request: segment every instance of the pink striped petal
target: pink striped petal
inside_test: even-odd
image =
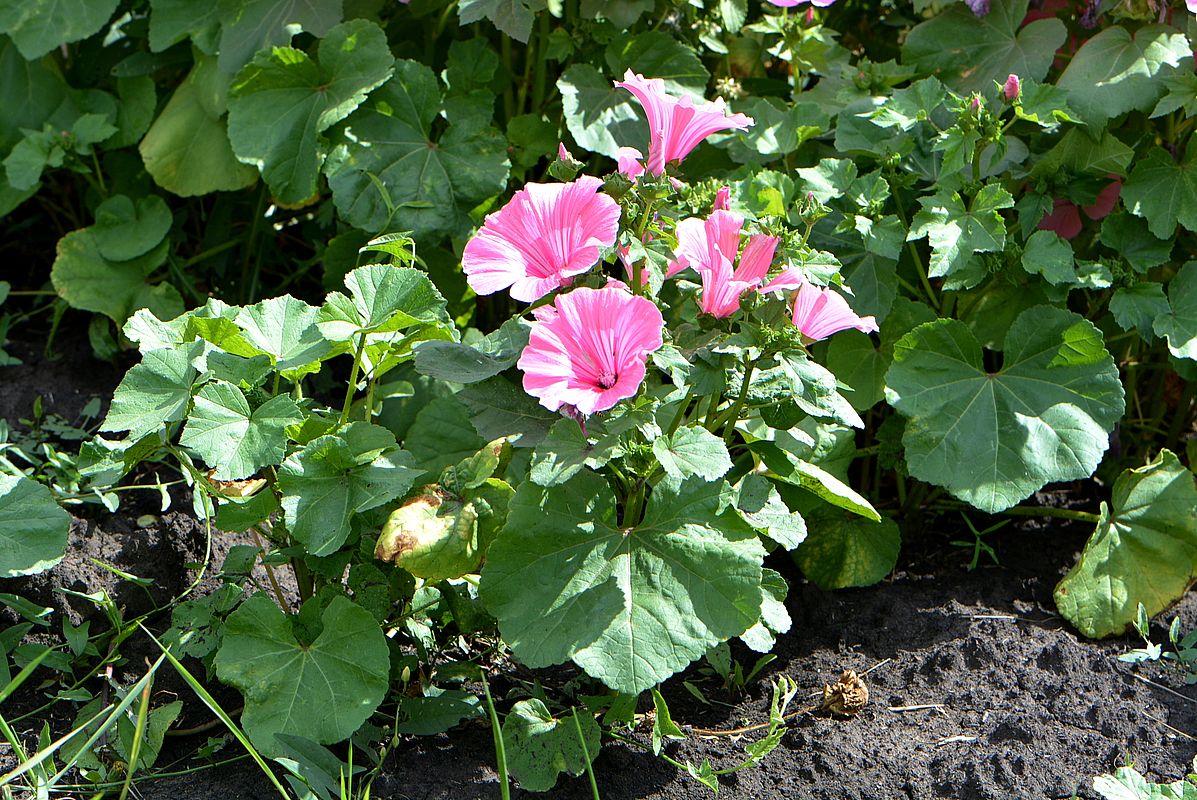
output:
[[[462,266],[470,286],[478,294],[491,294],[506,288],[517,301],[532,302],[569,283],[571,278],[588,270],[598,262],[601,248],[614,245],[621,210],[615,200],[599,191],[603,181],[591,176],[583,176],[570,183],[558,184],[529,183],[500,210],[488,216],[482,228],[467,244],[463,253]]]
[[[854,313],[843,296],[830,289],[822,289],[805,282],[794,296],[793,323],[807,339],[818,341],[840,331],[852,328],[865,332],[875,332],[879,329],[873,316],[861,317]]]
[[[517,365],[524,373],[523,385],[528,393],[538,398],[546,408],[555,411],[567,404],[588,415],[608,410],[621,400],[635,395],[644,379],[648,354],[662,347],[664,322],[660,310],[648,299],[634,296],[619,283],[600,289],[580,288],[555,298],[553,315],[537,319],[530,332],[529,343],[522,353]]]

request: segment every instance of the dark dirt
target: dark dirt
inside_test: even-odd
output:
[[[721,796],[736,800],[786,798],[829,800],[1068,798],[1094,798],[1091,778],[1129,761],[1157,780],[1185,775],[1197,746],[1197,689],[1184,687],[1182,677],[1153,664],[1138,668],[1116,661],[1117,655],[1139,644],[1129,638],[1102,642],[1083,641],[1054,615],[1051,588],[1076,557],[1088,531],[1079,526],[1026,527],[990,535],[1002,564],[965,571],[969,552],[948,546],[949,535],[931,529],[907,541],[897,573],[877,587],[828,593],[802,581],[783,558],[775,563],[793,582],[789,603],[795,629],[778,642],[776,659],[743,696],[731,697],[710,678],[693,669],[687,675],[716,705],[702,705],[674,679],[664,689],[676,722],[706,729],[734,728],[766,720],[770,677],[785,673],[801,686],[796,708],[844,669],[866,672],[872,700],[855,718],[838,719],[806,713],[794,718],[781,744],[762,764],[723,779]],[[203,557],[205,534],[181,501],[140,528],[135,520],[147,511],[135,502],[118,514],[93,513],[74,521],[67,558],[46,576],[0,583],[0,591],[27,594],[76,620],[96,615],[95,609],[52,590],[59,586],[83,592],[106,588],[130,614],[151,609],[187,586],[193,577],[187,564]],[[489,730],[483,723],[470,723],[446,735],[406,741],[392,754],[371,794],[383,800],[464,800],[500,797]],[[73,357],[41,363],[34,347],[11,347],[28,364],[0,374],[0,415],[27,415],[34,394],[45,394],[48,409],[68,417],[93,394],[111,391],[114,372]],[[605,800],[670,800],[708,796],[708,790],[650,754],[624,744],[606,743],[595,764],[599,790]],[[139,782],[138,791],[145,800],[263,799],[278,796],[252,762],[243,761],[176,777]],[[667,746],[673,758],[724,767],[735,763],[754,733],[742,737],[692,738]],[[203,765],[187,757],[206,738],[172,739],[158,766],[177,769]],[[123,582],[89,560],[89,556],[155,581],[149,592]],[[586,778],[569,778],[545,797],[563,800],[590,798]],[[180,724],[195,724],[209,715],[194,697],[177,687],[188,708]],[[1197,596],[1190,595],[1176,609],[1186,630],[1197,625]],[[42,722],[30,718],[16,727],[22,736],[34,735]],[[222,535],[215,544],[215,565],[232,540]],[[70,721],[64,711],[49,720],[56,730]],[[14,698],[8,702],[29,708],[35,698]],[[132,677],[142,656],[139,650],[127,669]],[[756,656],[739,649],[734,655],[748,663]],[[536,797],[516,789],[513,797]]]

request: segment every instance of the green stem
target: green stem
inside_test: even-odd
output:
[[[908,251],[916,268],[921,284],[927,296],[929,304],[938,313],[941,304],[933,287],[930,283],[927,270],[919,253],[914,241],[908,239],[907,244]],[[898,216],[904,228],[909,231],[910,225],[904,205],[901,199],[899,190],[894,190],[893,195]]]
[[[1016,506],[996,513],[1000,515],[1039,518],[1057,518],[1085,522],[1095,524],[1101,519],[1098,514],[1070,509],[1034,506]],[[962,502],[946,500],[935,504],[941,508],[965,510],[975,510],[973,506]]]
[[[625,528],[631,528],[638,524],[641,520],[642,512],[644,503],[645,489],[644,483],[637,482],[628,496],[625,507],[623,523]]]
[[[374,392],[376,384],[375,378],[371,377],[367,384],[365,422],[372,422],[373,418],[373,412]]]
[[[91,153],[96,177],[100,191],[103,197],[107,198],[108,193],[101,168],[99,163],[97,154],[94,148]]]
[[[745,404],[752,376],[757,362],[745,355],[744,362],[744,373],[739,394],[730,409],[721,419],[723,427],[723,439],[725,445],[729,445],[734,434],[738,417]]]
[[[592,759],[582,731],[581,724],[577,714],[577,707],[572,708],[575,729],[582,752],[585,760],[586,770],[591,788],[593,800],[600,800],[600,796],[592,764]]]
[[[547,70],[545,54],[548,48],[550,16],[546,13],[540,13],[538,17],[538,31],[537,36],[539,48],[535,66],[535,74],[532,94],[531,111],[538,114],[544,105]]]
[[[353,398],[355,393],[357,380],[359,372],[367,334],[363,333],[359,335],[359,341],[357,346],[340,417],[338,427],[343,426],[347,423],[350,413]]]
[[[685,417],[690,405],[691,396],[687,394],[680,404],[676,414],[665,434],[667,436],[672,435],[678,428]]]

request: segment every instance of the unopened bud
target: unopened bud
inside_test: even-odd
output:
[[[1021,89],[1020,78],[1015,74],[1010,74],[1003,85],[1003,96],[1007,102],[1012,102],[1019,97]]]
[[[723,185],[716,193],[712,210],[726,210],[729,208],[730,194],[730,187]]]

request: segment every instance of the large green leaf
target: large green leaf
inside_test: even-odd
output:
[[[49,489],[28,478],[0,474],[0,579],[42,572],[60,561],[66,548],[71,518],[55,501]]]
[[[1164,449],[1150,465],[1124,471],[1114,483],[1110,504],[1102,503],[1099,521],[1076,566],[1058,583],[1054,594],[1059,611],[1084,635],[1097,638],[1122,633],[1136,617],[1138,604],[1142,602],[1150,616],[1159,613],[1179,599],[1197,577],[1197,490],[1192,473],[1170,452]]]
[[[96,209],[96,223],[91,229],[94,242],[101,256],[112,261],[126,261],[144,255],[161,242],[169,231],[173,221],[170,209],[160,196],[152,195],[134,200],[124,195],[113,195],[102,202]]]
[[[197,48],[204,53],[214,54],[218,46],[220,2],[212,2],[197,6],[192,0],[150,0],[150,11],[148,31],[148,39],[151,51],[160,52],[181,41],[191,38]],[[228,71],[235,71],[236,66]]]
[[[895,345],[894,362],[886,374],[886,398],[906,419],[903,442],[911,475],[948,489],[952,494],[990,513],[1012,506],[1048,482],[1086,478],[1093,473],[1107,447],[1109,434],[1124,412],[1124,395],[1118,372],[1097,328],[1076,314],[1054,307],[1036,306],[1021,313],[1012,324],[1005,339],[1002,368],[992,372],[986,369],[980,344],[962,321],[942,319],[916,327]]]
[[[62,75],[50,60],[27,60],[8,37],[0,36],[0,106],[5,110],[0,116],[0,152],[7,153],[24,135],[23,130],[41,130],[44,124],[52,119],[59,124],[69,123],[69,114],[73,109],[68,87]]]
[[[490,125],[490,111],[451,120],[446,128],[436,125],[443,98],[436,77],[428,67],[408,59],[396,62],[395,76],[371,96],[368,102],[345,122],[326,169],[340,216],[358,228],[377,233],[391,228],[395,220],[418,237],[437,237],[465,233],[472,225],[467,213],[482,200],[504,191],[509,169],[506,139]]]
[[[269,356],[273,365],[280,371],[300,373],[314,371],[316,363],[330,351],[331,345],[321,334],[316,324],[320,310],[288,295],[283,295],[242,308],[237,314],[235,321],[245,341],[259,353]]]
[[[344,282],[351,295],[334,292],[328,295],[320,311],[317,327],[325,338],[333,342],[349,342],[362,332],[393,332],[421,324],[450,323],[443,298],[426,274],[420,269],[379,264],[360,267],[345,276]]]
[[[763,549],[755,533],[725,509],[731,498],[725,482],[663,480],[653,491],[643,522],[626,529],[616,518],[616,501],[604,479],[586,470],[567,483],[546,489],[524,481],[511,503],[506,528],[491,547],[482,574],[481,594],[517,656],[531,667],[549,666],[571,659],[589,674],[617,691],[638,694],[677,672],[717,643],[739,635],[757,622],[760,614]]]
[[[601,731],[592,714],[574,711],[570,717],[554,718],[540,699],[517,701],[502,724],[502,733],[509,767],[524,789],[535,792],[548,792],[554,787],[561,771],[576,776],[584,772],[601,748]]]
[[[916,26],[907,36],[902,55],[903,61],[923,71],[935,74],[952,89],[965,94],[975,91],[994,93],[994,81],[1002,83],[1010,73],[1038,81],[1045,77],[1059,47],[1064,44],[1067,34],[1064,23],[1054,17],[1023,24],[1029,0],[1009,0],[992,4],[986,16],[978,17],[964,4],[954,4],[943,13]]]
[[[1133,36],[1122,26],[1110,26],[1086,41],[1075,54],[1056,85],[1068,91],[1068,105],[1097,130],[1110,119],[1131,110],[1149,111],[1164,91],[1162,76],[1177,74],[1182,61],[1192,58],[1187,36],[1167,25],[1148,25],[1137,30]]]
[[[907,239],[914,240],[926,237],[932,249],[932,253],[928,272],[930,277],[951,276],[965,271],[976,252],[1001,252],[1005,243],[1006,226],[999,210],[1013,206],[1013,198],[999,183],[985,185],[967,206],[958,192],[942,189],[932,196],[919,198],[922,209],[914,216]]]
[[[229,78],[219,71],[215,57],[200,58],[153,123],[138,147],[147,171],[158,185],[180,196],[195,196],[217,191],[232,191],[251,185],[256,180],[257,172],[253,167],[238,161],[230,144],[224,117],[227,105],[226,96]]]
[[[419,343],[415,348],[415,367],[421,374],[442,380],[463,384],[477,382],[497,375],[510,367],[514,366],[528,342],[530,329],[520,319],[515,318],[481,339],[470,344],[445,341],[428,341]]]
[[[727,448],[719,437],[701,427],[687,425],[669,435],[656,438],[652,445],[652,451],[666,473],[676,478],[687,478],[697,475],[711,481],[719,479],[733,467]]]
[[[526,43],[531,33],[534,13],[546,9],[546,0],[459,0],[458,11],[461,25],[465,25],[485,19],[491,20],[497,29],[516,40]]]
[[[1166,337],[1170,352],[1178,358],[1185,358],[1197,360],[1197,261],[1190,261],[1181,268],[1168,284],[1167,310],[1155,318],[1153,328],[1155,335]],[[1144,285],[1159,286],[1153,283]]]
[[[57,244],[55,260],[51,270],[51,280],[58,294],[73,307],[104,314],[122,325],[132,312],[140,308],[149,308],[160,318],[170,319],[183,311],[182,297],[170,283],[148,284],[145,279],[167,256],[169,242],[164,240],[146,254],[127,261],[110,261],[101,254],[93,227],[67,233]]]
[[[214,381],[203,386],[194,398],[194,405],[180,438],[180,444],[194,450],[214,470],[213,477],[219,480],[238,480],[251,476],[263,467],[277,465],[284,458],[287,440],[285,427],[303,422],[304,417],[290,397],[283,395],[276,396],[251,411],[245,396],[237,386],[221,381]]]
[[[33,61],[64,44],[77,41],[98,32],[109,19],[118,4],[118,0],[0,0],[0,34],[8,34],[25,59]]]
[[[627,91],[613,87],[612,82],[590,64],[574,64],[564,71],[558,81],[567,126],[574,139],[582,148],[614,158],[620,146],[637,146],[644,152],[649,136],[648,126]]]
[[[370,91],[384,82],[391,74],[393,59],[384,33],[375,23],[358,19],[335,26],[319,44],[316,61],[300,50],[284,47],[261,52],[238,73],[229,92],[229,139],[239,160],[257,166],[277,199],[284,203],[299,204],[316,194],[319,170],[327,151],[322,133],[356,109]]]
[[[671,93],[682,95],[689,94],[702,98],[710,81],[710,74],[692,48],[687,46],[669,33],[659,30],[623,33],[609,44],[605,52],[605,59],[611,74],[622,78],[628,68],[649,78],[662,79]],[[620,89],[625,97],[631,97],[630,93]]]
[[[202,351],[203,342],[195,342],[188,345],[151,351],[144,354],[141,362],[130,369],[116,389],[106,419],[101,427],[102,431],[129,431],[129,440],[137,440],[160,429],[162,424],[182,420],[191,398],[191,386],[198,373],[191,362]]]
[[[1137,330],[1142,338],[1150,344],[1154,336],[1154,325],[1157,318],[1172,313],[1162,285],[1153,281],[1146,281],[1117,289],[1109,301],[1109,309],[1119,326],[1126,331]],[[1185,342],[1193,337],[1185,337]]]
[[[250,739],[267,755],[279,754],[283,748],[276,734],[295,734],[326,745],[349,737],[368,719],[385,695],[388,685],[390,657],[386,639],[376,620],[369,613],[344,597],[335,597],[321,613],[322,630],[310,643],[297,640],[291,620],[265,595],[257,593],[230,615],[224,625],[222,642],[213,664],[219,679],[240,689],[246,700],[241,722]]]
[[[278,471],[278,483],[283,495],[282,505],[289,531],[313,555],[328,555],[341,546],[349,535],[351,518],[355,514],[384,504],[405,494],[419,474],[408,453],[397,449],[394,436],[384,428],[367,423],[351,423],[336,434],[322,436],[310,442],[300,451],[287,458]]]
[[[1178,223],[1189,231],[1197,231],[1197,138],[1191,138],[1183,158],[1179,162],[1161,147],[1151,147],[1144,156],[1138,159],[1122,190],[1122,201],[1132,213],[1146,219],[1150,230],[1157,238],[1171,240]]]
[[[897,562],[901,538],[899,528],[893,520],[885,519],[876,522],[845,514],[835,509],[823,509],[807,516],[809,534],[794,553],[794,559],[807,577],[822,589],[835,589],[876,584],[892,571]]]
[[[215,0],[211,5],[216,5],[222,30],[219,46],[219,67],[226,73],[236,72],[261,50],[288,44],[298,29],[320,38],[327,36],[342,17],[342,0]],[[192,12],[196,16],[202,6]]]

